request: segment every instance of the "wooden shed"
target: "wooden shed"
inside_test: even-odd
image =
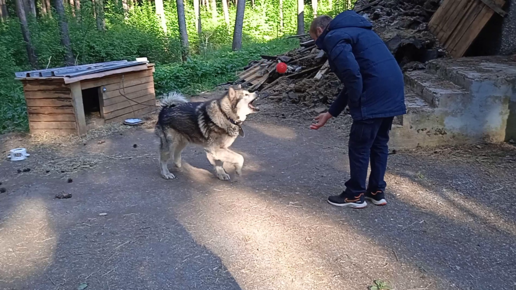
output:
[[[28,112],[30,131],[34,133],[41,132],[51,132],[61,134],[73,134],[84,135],[89,129],[105,123],[120,122],[129,118],[140,118],[156,109],[156,103],[153,78],[154,66],[144,58],[136,61],[119,61],[33,71],[17,72],[15,78],[22,81]]]

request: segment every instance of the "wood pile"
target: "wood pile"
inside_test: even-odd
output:
[[[295,36],[300,38],[300,47],[282,55],[273,56],[263,55],[261,60],[252,62],[240,73],[239,78],[235,83],[241,85],[251,91],[260,91],[262,96],[268,95],[270,99],[278,101],[286,100],[290,103],[302,103],[310,107],[314,106],[319,103],[329,104],[343,87],[337,77],[330,70],[327,58],[323,51],[317,48],[313,40],[307,40],[305,35]],[[276,65],[281,62],[287,64],[287,72],[284,74],[279,74],[276,70]]]
[[[325,63],[326,57],[323,51],[317,49],[313,40],[302,41],[299,48],[282,55],[273,56],[263,55],[261,60],[252,62],[245,67],[243,72],[238,77],[237,84],[241,84],[246,87],[251,91],[266,89],[270,88],[281,82],[282,79],[287,78],[296,79],[308,77],[313,74],[314,77]],[[281,76],[276,70],[276,65],[281,62],[287,64],[287,72]],[[320,78],[324,72],[320,72]],[[306,36],[302,35],[301,39]]]
[[[355,11],[365,17],[373,23],[373,29],[384,41],[399,63],[401,68],[405,71],[425,68],[425,63],[430,60],[445,56],[446,52],[440,45],[434,34],[429,31],[428,26],[430,20],[441,4],[442,0],[357,0],[355,7]]]
[[[297,35],[300,41],[300,47],[284,54],[275,56],[262,55],[261,60],[251,62],[240,75],[236,82],[251,91],[258,91],[272,99],[294,103],[301,103],[309,107],[315,107],[319,104],[326,105],[330,104],[343,87],[336,75],[330,71],[326,55],[316,47],[314,41],[310,39],[308,35]],[[373,29],[384,41],[397,60],[402,70],[424,69],[426,61],[445,56],[445,52],[439,45],[434,35],[428,31],[428,22],[441,3],[440,0],[358,0],[354,10],[365,17],[373,23]],[[276,65],[280,62],[287,63],[288,69],[285,74],[279,74],[276,70]]]

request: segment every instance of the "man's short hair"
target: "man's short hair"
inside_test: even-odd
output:
[[[322,15],[317,17],[312,21],[310,28],[310,33],[316,33],[317,28],[320,27],[324,30],[332,20],[332,19],[330,16],[326,15]]]

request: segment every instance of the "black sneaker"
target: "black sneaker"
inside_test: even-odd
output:
[[[374,205],[378,206],[382,206],[387,205],[387,201],[386,201],[384,192],[382,191],[378,191],[374,192],[367,192],[365,198],[372,202]]]
[[[362,193],[357,196],[353,197],[355,198],[350,198],[346,197],[345,193],[342,193],[342,194],[334,196],[330,196],[328,199],[328,203],[335,206],[344,207],[350,207],[356,209],[361,209],[367,207],[367,204],[364,198],[364,194]]]

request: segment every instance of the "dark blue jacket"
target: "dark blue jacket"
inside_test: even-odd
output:
[[[334,117],[338,116],[348,104],[353,120],[360,120],[396,116],[406,114],[406,109],[404,98],[404,86],[403,75],[397,62],[381,39],[372,29],[371,23],[354,11],[345,11],[334,18],[323,33],[318,38],[316,42],[317,46],[325,51],[328,56],[330,67],[343,83],[345,87],[331,106],[328,112]]]

